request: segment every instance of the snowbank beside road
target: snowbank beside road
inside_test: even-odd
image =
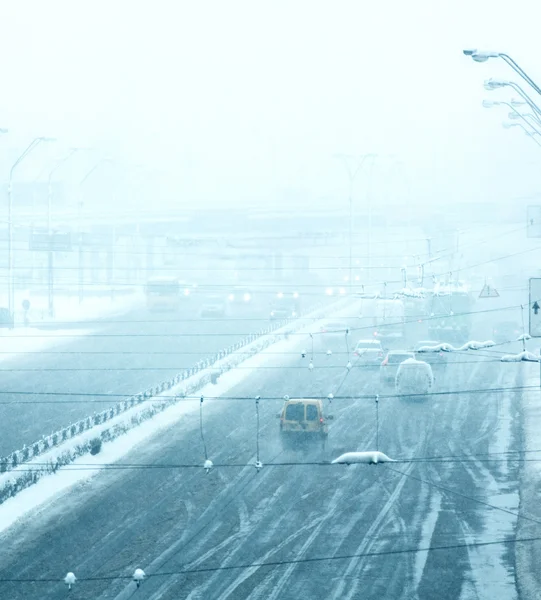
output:
[[[140,424],[136,417],[145,410],[138,406],[86,432],[63,443],[8,472],[0,475],[0,487],[11,486],[14,492],[13,496],[0,505],[0,533],[30,511],[37,508],[74,485],[87,479],[103,469],[103,465],[118,461],[134,447],[171,426],[185,415],[198,410],[199,399],[187,399],[183,397],[189,390],[192,395],[197,389],[197,396],[210,397],[205,402],[213,403],[215,398],[223,395],[251,375],[259,367],[280,362],[281,354],[305,347],[310,339],[309,335],[318,330],[320,320],[329,316],[340,317],[354,316],[357,306],[339,307],[332,313],[325,312],[308,325],[298,324],[294,335],[286,335],[294,331],[294,324],[290,324],[271,334],[262,337],[242,349],[242,353],[235,353],[218,362],[225,363],[236,357],[238,364],[242,363],[242,370],[233,367],[222,374],[217,384],[206,383],[211,372],[226,365],[216,364],[205,373],[199,373],[151,399],[149,404],[158,406],[157,412]],[[104,443],[101,452],[93,456],[88,454],[88,445],[91,439],[116,426],[120,435],[112,441]],[[17,480],[28,476],[34,463],[39,472],[33,485],[21,489],[17,488]],[[247,359],[246,349],[266,343],[266,347]],[[62,467],[58,466],[58,460],[63,455],[69,462]],[[84,449],[84,455],[74,458],[79,449]],[[176,396],[179,401],[170,405],[170,399]],[[54,476],[42,476],[54,472]],[[129,431],[122,429],[128,427]]]
[[[535,459],[541,459],[541,404],[540,367],[538,363],[522,363],[518,366],[520,370],[520,375],[517,379],[516,386],[531,386],[531,389],[522,392],[520,405],[522,426],[522,439],[520,445],[526,454],[518,455],[530,459],[522,463],[520,482],[520,505],[519,514],[536,521],[541,521],[541,505],[539,501],[541,490],[541,460],[536,463]],[[538,600],[541,587],[541,575],[539,571],[539,566],[541,559],[541,540],[515,544],[516,579],[521,600]],[[518,519],[516,538],[520,539],[535,538],[539,539],[539,527],[534,521],[524,518]]]

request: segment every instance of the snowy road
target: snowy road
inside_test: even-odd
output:
[[[333,400],[333,421],[327,451],[282,452],[278,439],[277,400],[261,400],[261,459],[266,465],[258,475],[253,467],[218,466],[207,476],[201,468],[156,468],[156,465],[202,464],[204,457],[197,414],[189,417],[125,459],[125,463],[155,466],[133,470],[119,470],[103,473],[53,503],[44,511],[6,533],[0,547],[0,596],[12,599],[57,599],[67,592],[61,578],[70,570],[82,579],[69,597],[80,599],[139,598],[152,599],[292,599],[415,598],[424,599],[515,598],[513,545],[470,546],[476,542],[499,542],[513,536],[517,518],[489,504],[513,512],[518,509],[517,466],[512,460],[486,460],[485,453],[505,452],[513,445],[516,394],[492,393],[435,395],[422,404],[392,398],[380,400],[380,448],[393,458],[451,456],[460,458],[432,462],[345,466],[283,464],[272,466],[268,463],[324,462],[346,450],[374,449],[376,431],[373,399]],[[354,368],[346,378],[343,357],[320,358],[312,374],[299,356],[284,356],[281,369],[261,369],[230,393],[235,397],[264,397],[374,394],[380,390],[378,373]],[[204,406],[207,450],[215,464],[244,465],[255,460],[255,401],[226,399]],[[513,386],[517,367],[459,355],[437,379],[441,391]],[[138,591],[128,578],[137,566],[151,576]],[[1,579],[50,578],[49,582],[7,583]],[[418,552],[428,546],[455,546],[446,550]]]
[[[178,314],[164,313],[150,313],[144,309],[133,311],[117,319],[106,319],[89,324],[80,324],[78,328],[86,330],[87,335],[81,336],[81,332],[36,330],[34,336],[55,336],[55,345],[33,352],[16,355],[0,362],[0,374],[3,392],[0,407],[0,457],[60,428],[114,404],[124,396],[132,395],[150,387],[245,337],[249,333],[260,330],[268,325],[266,306],[247,315],[247,320],[201,320],[194,306]],[[110,399],[91,394],[112,394]],[[55,395],[42,395],[51,392]]]

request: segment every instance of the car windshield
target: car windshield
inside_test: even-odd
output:
[[[147,284],[147,292],[154,295],[175,295],[179,293],[180,288],[179,283],[157,282]]]
[[[300,403],[295,403],[293,404],[289,404],[286,408],[285,419],[291,421],[304,421],[304,404]]]

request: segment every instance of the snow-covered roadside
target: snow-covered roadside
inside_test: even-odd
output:
[[[32,300],[32,307],[29,312],[29,326],[25,327],[19,324],[22,318],[16,320],[17,326],[13,329],[0,329],[0,361],[12,359],[26,352],[36,352],[59,345],[90,334],[92,322],[101,319],[120,316],[144,305],[144,298],[142,294],[135,293],[115,300],[108,298],[90,298],[80,305],[77,299],[60,297],[55,300],[56,310],[56,315],[53,319],[47,315],[46,301],[41,300],[42,304],[35,305]],[[37,325],[57,322],[59,328],[43,330],[36,327]],[[76,329],[62,327],[70,323],[76,323],[82,326]]]
[[[21,324],[24,320],[24,313],[21,307],[22,301],[26,298],[30,303],[30,309],[28,313],[28,318],[31,325],[35,325],[47,323],[70,323],[85,322],[122,315],[134,309],[144,306],[145,299],[142,291],[134,291],[133,293],[118,295],[113,297],[109,294],[97,297],[87,297],[80,303],[77,297],[55,296],[54,301],[54,317],[48,316],[48,299],[42,295],[33,296],[29,293],[21,295],[20,300],[16,300],[16,323]]]
[[[120,459],[135,446],[173,424],[187,414],[199,408],[199,396],[210,397],[205,402],[213,403],[215,399],[224,394],[251,375],[257,367],[268,366],[270,362],[278,363],[282,353],[306,346],[310,339],[309,334],[317,330],[321,319],[331,316],[336,317],[353,316],[359,310],[360,304],[346,306],[341,302],[334,312],[320,311],[311,323],[294,327],[290,324],[266,337],[270,343],[262,350],[246,359],[246,347],[237,355],[239,364],[243,365],[242,370],[233,368],[223,373],[217,384],[208,383],[209,373],[199,373],[193,377],[152,398],[151,405],[161,405],[156,413],[142,423],[137,417],[146,409],[137,406],[88,431],[65,442],[0,476],[0,487],[20,476],[26,476],[34,463],[42,475],[55,474],[39,478],[33,485],[17,491],[0,506],[0,533],[26,514],[77,483],[87,479],[101,470],[103,464],[110,464]],[[110,442],[105,441],[100,452],[93,456],[88,453],[88,446],[91,439],[100,437],[104,431],[112,429],[116,426],[119,436]],[[61,455],[67,457],[69,464],[59,468],[57,461]],[[84,446],[85,453],[77,458],[72,454]],[[193,394],[196,388],[197,399],[184,398],[187,393]],[[222,366],[217,364],[207,371],[213,371]],[[222,362],[230,361],[233,356],[227,356]],[[172,397],[177,397],[178,402],[171,404]],[[284,335],[294,330],[296,335]],[[263,340],[258,340],[254,344],[261,344]]]
[[[522,369],[522,376],[517,379],[516,386],[537,386],[537,389],[528,390],[522,393],[521,404],[522,438],[519,442],[519,446],[525,451],[522,457],[532,460],[523,462],[521,466],[520,487],[520,514],[536,521],[541,521],[541,396],[540,377],[540,365],[535,363],[521,363]],[[515,566],[518,589],[521,600],[538,600],[540,596],[541,578],[539,567],[541,560],[541,541],[531,541],[515,544]],[[519,519],[516,532],[516,539],[539,538],[539,525],[532,521],[525,519]]]

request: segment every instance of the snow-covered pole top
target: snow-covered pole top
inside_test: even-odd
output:
[[[541,356],[532,353],[528,351],[524,351],[517,354],[511,354],[502,356],[501,362],[541,362]]]
[[[387,462],[397,462],[383,453],[378,451],[367,451],[363,452],[351,452],[345,453],[333,460],[331,464],[343,464],[347,465],[356,463],[371,464],[375,464]]]
[[[427,345],[421,347],[415,352],[424,353],[457,352],[461,352],[471,350],[478,350],[495,346],[495,342],[489,340],[482,342],[471,340],[459,347],[455,347],[448,343],[443,343],[431,346]]]

